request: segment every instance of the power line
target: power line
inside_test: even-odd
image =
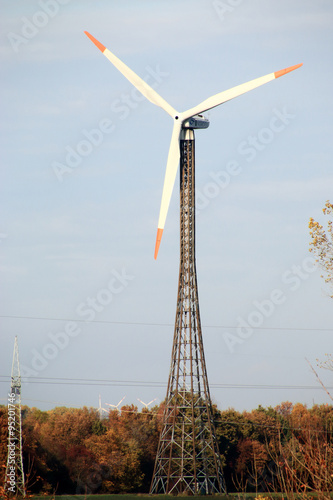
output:
[[[118,380],[100,379],[94,379],[55,377],[28,377],[28,383],[35,384],[66,385],[103,386],[152,387],[161,388],[166,387],[167,383],[156,381]],[[322,387],[309,385],[297,385],[263,384],[231,384],[212,383],[210,386],[217,389],[258,389],[299,390],[322,390]],[[0,378],[6,380],[0,380],[0,383],[10,383],[10,377],[4,375],[0,375]],[[333,389],[333,386],[327,386],[328,389]],[[24,382],[24,377],[22,381]]]
[[[170,323],[161,323],[139,322],[116,321],[102,320],[88,321],[83,319],[42,317],[32,316],[24,316],[4,315],[0,315],[0,318],[15,319],[33,320],[56,321],[67,321],[79,323],[84,323],[88,325],[95,324],[108,324],[121,325],[142,326],[173,327],[174,325]],[[306,328],[284,327],[256,327],[249,325],[254,330],[291,331],[289,330],[298,331],[311,331],[332,332],[332,328]],[[240,326],[212,325],[203,325],[203,328],[236,329]]]

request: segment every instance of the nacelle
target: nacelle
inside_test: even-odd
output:
[[[184,121],[182,125],[183,128],[198,129],[203,129],[208,128],[210,121],[202,115],[196,115]]]

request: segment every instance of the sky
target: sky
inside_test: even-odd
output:
[[[332,373],[317,366],[332,349],[333,302],[309,249],[309,217],[326,224],[322,209],[327,199],[332,200],[332,156],[333,6],[331,0],[224,0],[146,0],[98,1],[50,0],[1,2],[1,217],[0,234],[1,270],[1,301],[0,404],[7,404],[15,335],[18,340],[22,385],[22,404],[48,410],[57,406],[98,407],[100,394],[102,406],[124,404],[160,403],[165,398],[170,362],[177,294],[179,261],[179,180],[175,186],[158,258],[154,260],[155,237],[172,124],[170,117],[160,108],[140,97],[83,33],[86,29],[159,92],[177,110],[184,111],[220,91],[301,62],[303,67],[206,113],[211,127],[196,133],[196,169],[197,211],[196,242],[199,298],[206,360],[212,400],[220,409],[250,410],[261,406],[274,406],[286,400],[311,405],[331,402],[308,364],[312,364],[325,386],[333,388]]]

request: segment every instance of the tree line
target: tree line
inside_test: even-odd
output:
[[[42,411],[36,408],[22,407],[23,457],[26,487],[31,494],[72,494],[111,493],[145,493],[149,490],[162,420],[163,404],[150,410],[143,409],[140,413],[135,405],[122,406],[121,411],[111,411],[107,418],[101,418],[96,409],[86,407],[79,409],[59,407],[49,411]],[[315,405],[310,409],[299,403],[284,402],[274,408],[259,407],[251,412],[239,412],[233,409],[221,411],[214,407],[214,421],[228,492],[285,492],[290,499],[306,497],[308,493],[317,492],[316,499],[328,500],[333,489],[333,405]],[[311,217],[309,222],[310,236],[310,250],[314,255],[328,285],[333,285],[333,204],[327,201],[322,213],[329,218],[326,229]],[[7,456],[8,414],[7,406],[0,406],[0,496],[3,492]],[[333,360],[330,354],[320,367],[333,370]],[[317,373],[310,365],[322,385]],[[325,389],[331,399],[330,393]]]
[[[144,409],[140,412],[135,405],[124,405],[120,411],[110,411],[107,417],[101,418],[97,410],[92,408],[77,408],[58,407],[48,411],[42,411],[36,408],[22,407],[22,418],[23,455],[26,486],[29,493],[60,494],[124,493],[147,493],[150,487],[163,412],[163,404],[149,410]],[[233,409],[221,411],[214,407],[214,420],[228,492],[286,492],[291,499],[295,493],[304,494],[314,491],[320,492],[318,498],[329,498],[329,492],[333,491],[333,405],[316,405],[309,409],[302,404],[285,402],[273,408],[260,407],[249,412],[239,412]],[[4,484],[5,468],[7,452],[7,407],[0,405],[0,436],[1,484]]]

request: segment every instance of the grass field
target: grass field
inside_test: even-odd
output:
[[[147,494],[114,494],[106,495],[100,495],[56,495],[56,497],[52,496],[40,496],[32,497],[28,500],[51,500],[55,498],[58,500],[73,500],[73,498],[80,500],[165,500],[175,498],[171,495],[158,495],[150,496]],[[217,496],[216,499],[223,500],[235,500],[239,498],[239,500],[245,500],[249,499],[254,500],[255,495],[244,496],[234,495],[225,495]],[[191,500],[203,500],[203,496],[190,496]]]
[[[156,495],[150,496],[147,494],[112,494],[106,495],[67,495],[45,496],[40,496],[30,497],[30,500],[50,500],[54,499],[59,500],[73,500],[74,497],[77,500],[165,500],[175,498],[171,495]],[[267,493],[231,493],[226,495],[215,495],[208,498],[214,498],[217,500],[253,500],[257,497],[259,497],[263,500],[269,499],[278,500],[284,500],[288,498],[286,494],[280,493],[269,494]],[[189,499],[194,500],[202,500],[206,496],[203,495],[199,496],[189,496]],[[318,498],[316,493],[309,493],[308,498],[309,500]],[[299,499],[304,499],[304,495],[299,495]],[[329,497],[333,500],[333,493],[331,493]],[[297,500],[297,494],[294,494],[293,498]],[[186,495],[180,495],[180,498],[184,498]]]
[[[106,495],[100,495],[56,495],[56,497],[52,496],[38,496],[30,498],[29,500],[51,500],[55,498],[58,500],[73,500],[74,496],[78,500],[165,500],[175,498],[174,496],[170,495],[158,495],[150,496],[147,494],[114,494]],[[219,500],[254,500],[256,494],[239,495],[241,494],[230,494],[213,497]],[[193,500],[203,500],[203,496],[191,496],[190,499]],[[180,498],[185,497],[183,494]]]

